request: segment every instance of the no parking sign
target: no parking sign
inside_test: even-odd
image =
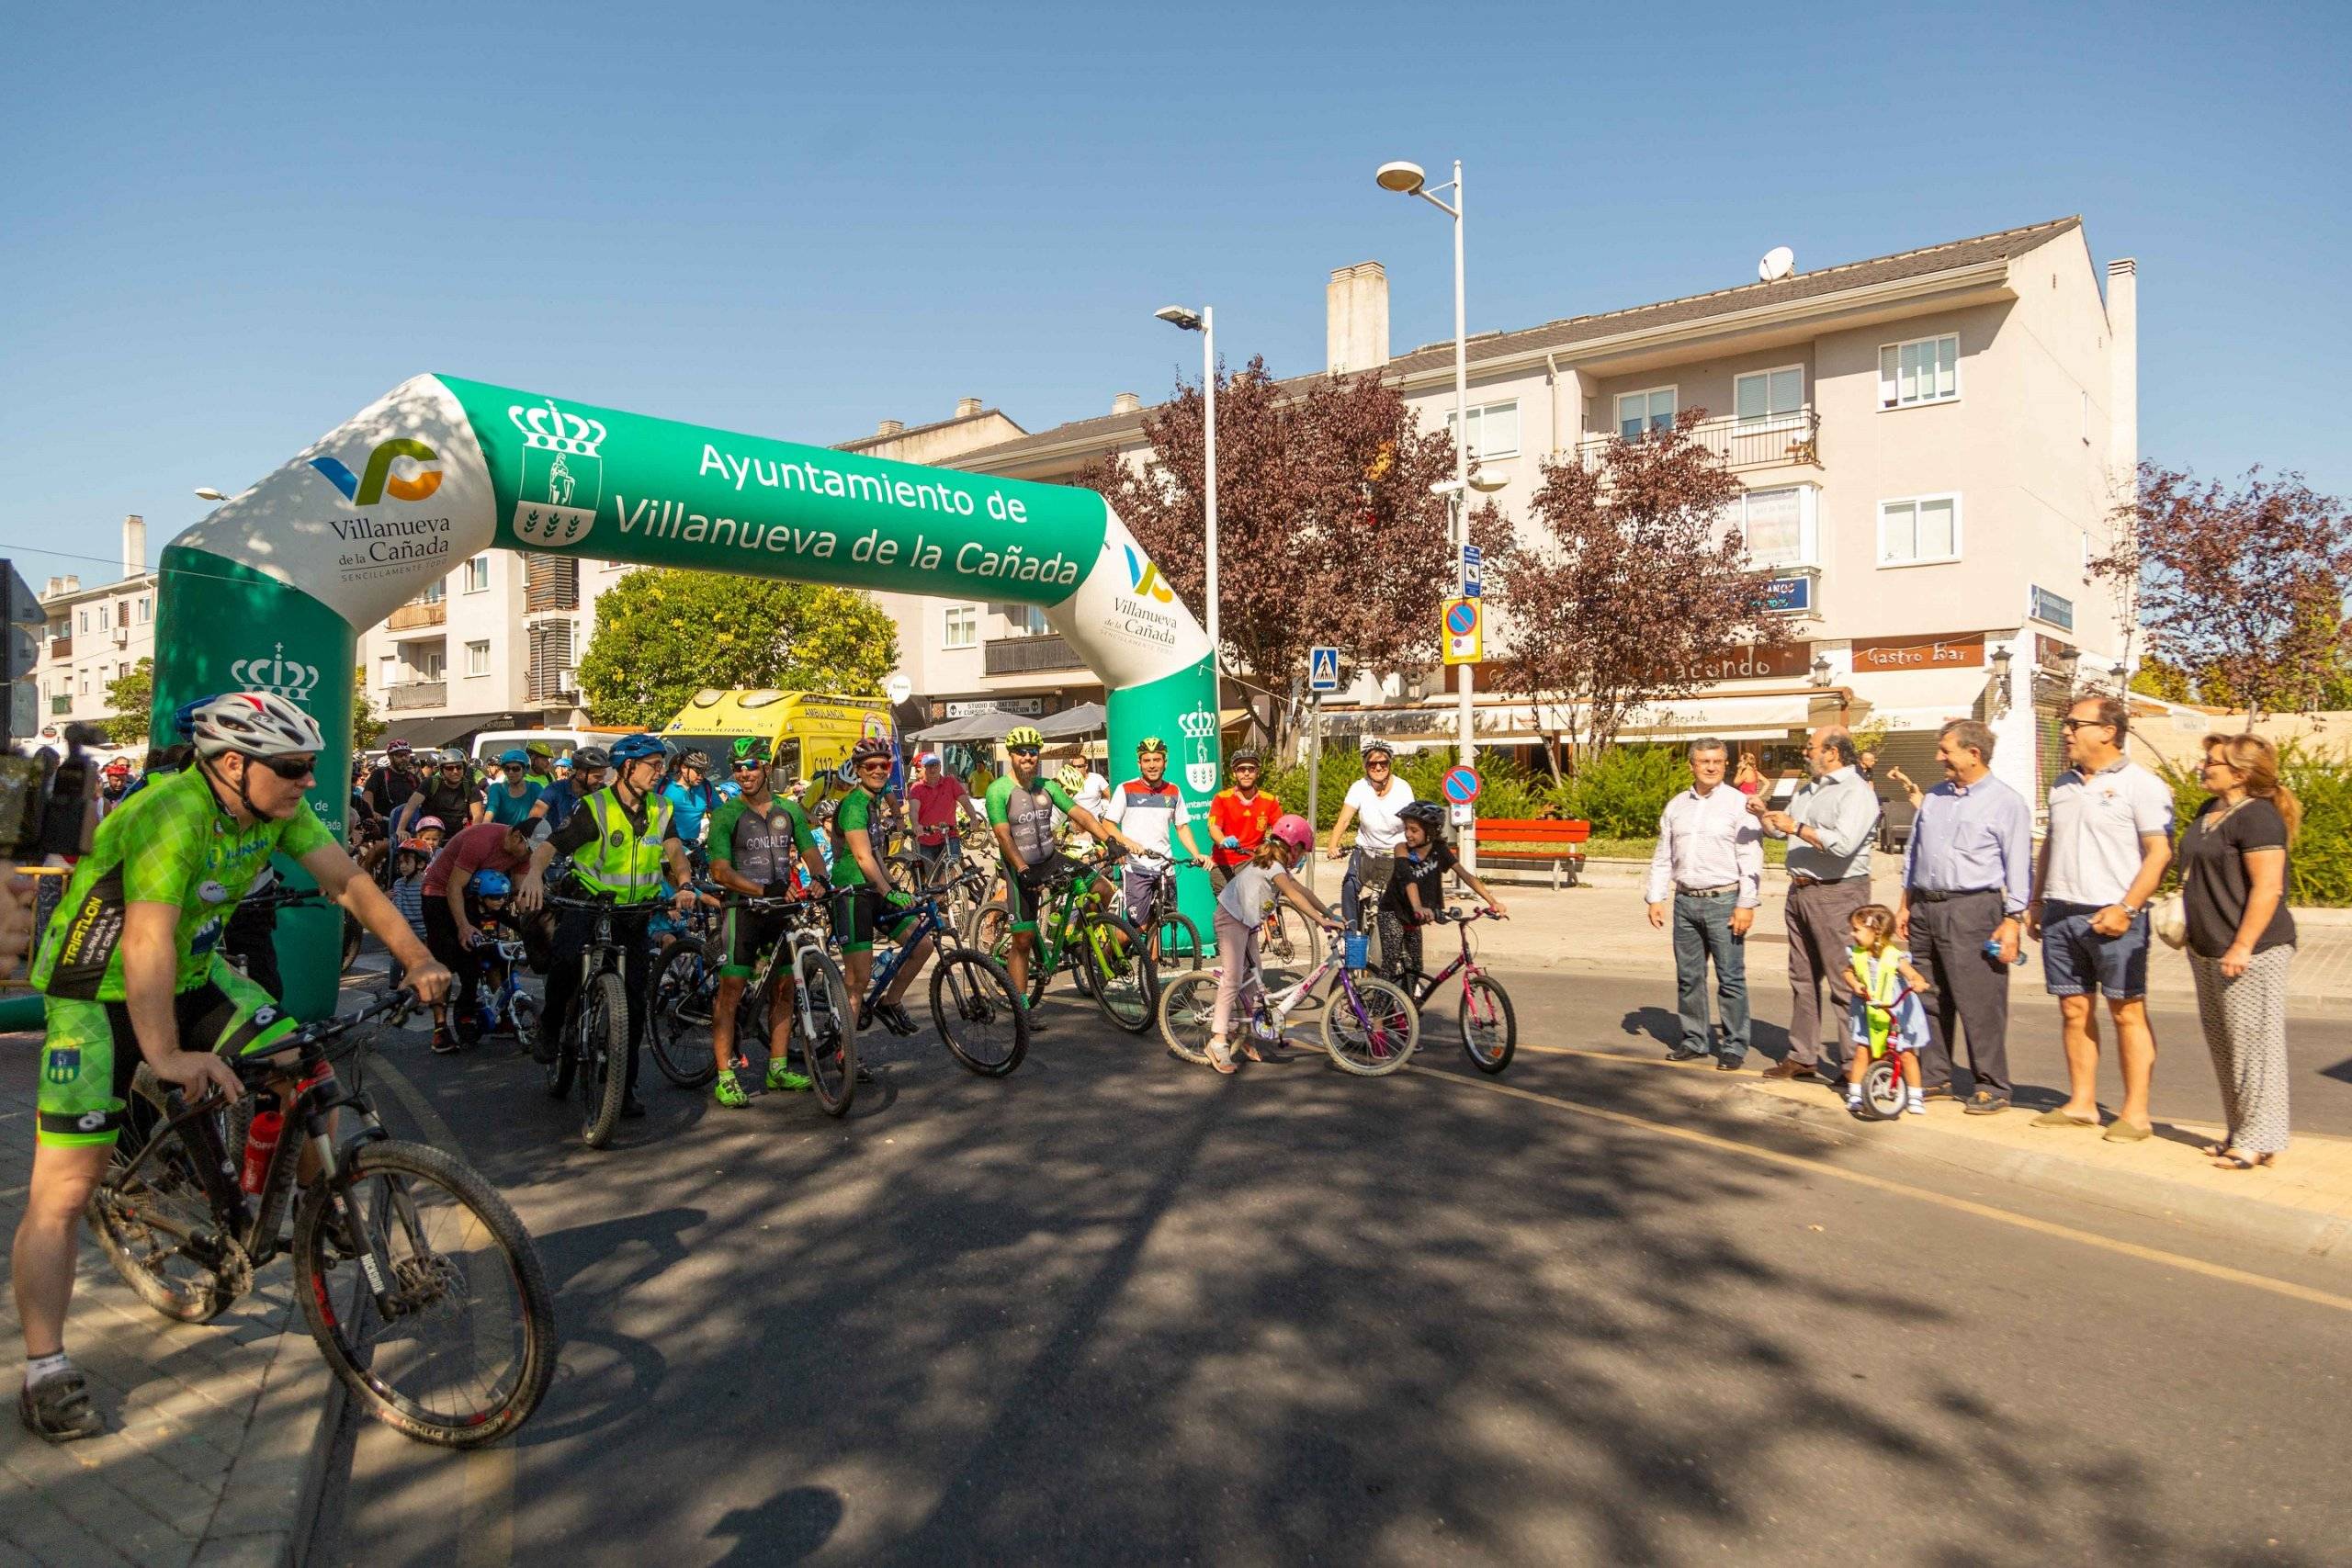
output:
[[[1444,665],[1477,664],[1483,660],[1483,599],[1468,597],[1455,597],[1444,601],[1442,612],[1442,626]]]

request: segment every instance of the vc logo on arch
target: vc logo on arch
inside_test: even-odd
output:
[[[1141,557],[1132,546],[1123,547],[1132,586],[1136,592],[1162,603],[1171,602],[1174,596],[1171,590],[1161,577],[1157,565]]]
[[[363,475],[355,476],[350,468],[331,455],[311,459],[311,465],[324,477],[352,503],[362,508],[376,505],[388,494],[394,500],[410,502],[423,501],[435,492],[445,476],[438,468],[418,468],[411,478],[393,474],[393,463],[405,458],[417,465],[438,463],[437,453],[421,441],[397,437],[379,444],[369,456]]]

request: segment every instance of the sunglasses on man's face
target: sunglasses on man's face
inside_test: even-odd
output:
[[[756,771],[766,764],[755,760],[738,760],[732,765],[732,771],[740,772]]]
[[[1008,753],[1012,758],[1035,760],[1042,754],[1039,748],[1014,748],[1009,750]]]
[[[2080,729],[2090,728],[2112,728],[2102,720],[2085,720],[2069,717],[2061,721],[2061,728],[2070,734]]]
[[[279,757],[261,760],[263,765],[281,779],[289,782],[297,782],[312,777],[315,770],[315,757]]]

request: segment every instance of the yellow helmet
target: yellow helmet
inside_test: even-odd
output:
[[[1030,726],[1021,726],[1013,728],[1005,735],[1002,743],[1008,750],[1023,749],[1042,749],[1044,739],[1038,729]]]

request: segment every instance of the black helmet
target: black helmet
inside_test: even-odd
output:
[[[850,751],[849,763],[854,770],[871,761],[878,760],[896,762],[897,757],[896,748],[888,739],[878,737],[868,737],[858,741]]]
[[[572,755],[571,761],[575,771],[582,768],[599,770],[609,768],[611,764],[610,756],[604,749],[593,746],[584,746],[578,749]]]
[[[1434,801],[1416,800],[1402,807],[1397,813],[1400,821],[1419,823],[1432,839],[1442,836],[1447,825],[1447,815],[1444,809]]]
[[[691,750],[684,752],[678,760],[682,767],[692,767],[706,773],[710,770],[710,759],[705,751],[698,750]]]
[[[1246,763],[1254,766],[1261,765],[1259,754],[1253,750],[1244,748],[1230,753],[1227,759],[1226,765],[1229,770]]]

